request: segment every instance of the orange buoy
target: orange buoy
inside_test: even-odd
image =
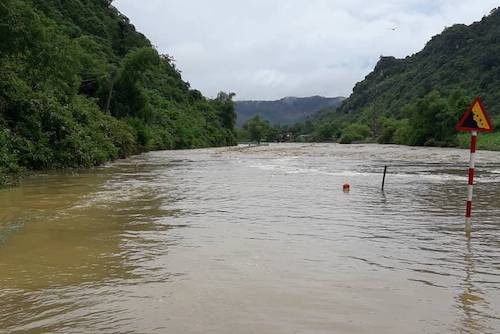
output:
[[[343,185],[343,190],[346,194],[347,193],[350,191],[350,184],[346,183]]]

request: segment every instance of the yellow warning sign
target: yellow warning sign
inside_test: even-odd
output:
[[[466,112],[456,127],[457,131],[470,131],[489,132],[493,131],[492,123],[480,98],[478,96],[474,101],[470,107]]]
[[[491,128],[486,118],[483,110],[479,103],[480,102],[476,102],[473,107],[472,109],[473,119],[476,123],[478,127],[483,129],[487,129],[489,130]]]

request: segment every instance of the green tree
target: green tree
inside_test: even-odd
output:
[[[236,123],[236,119],[235,106],[233,100],[235,93],[231,93],[219,92],[215,100],[216,105],[217,103],[218,114],[221,121],[223,127],[232,131]]]
[[[466,105],[464,95],[460,91],[456,91],[447,99],[440,96],[439,92],[434,91],[432,92],[408,107],[407,113],[410,115],[409,120],[409,140],[408,144],[413,145],[445,146],[456,145],[457,141],[457,134],[455,130],[455,126],[460,116],[466,109]]]
[[[313,129],[313,140],[316,141],[331,141],[338,136],[339,130],[337,126],[334,122],[323,122],[319,124]]]
[[[357,123],[353,123],[344,128],[342,132],[342,136],[339,143],[345,144],[349,144],[353,142],[360,141],[364,140],[371,136],[372,132],[369,126],[365,124]]]
[[[154,65],[158,65],[159,61],[159,55],[154,49],[145,47],[146,48],[137,49],[130,51],[125,57],[118,72],[116,82],[110,89],[112,90],[111,107],[111,114],[116,117],[135,116],[145,119],[150,116],[146,105],[147,99],[143,88],[147,70],[151,69]]]
[[[257,142],[259,145],[264,137],[265,138],[271,128],[269,122],[263,119],[258,115],[256,115],[247,121],[244,125],[244,129],[248,131],[251,140]]]

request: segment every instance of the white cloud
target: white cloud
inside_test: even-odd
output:
[[[159,51],[173,56],[185,79],[207,96],[214,96],[221,90],[236,92],[239,99],[272,99],[288,96],[324,95],[328,96],[349,95],[355,83],[371,71],[380,55],[406,56],[421,50],[431,37],[454,23],[471,23],[480,19],[498,4],[497,0],[380,0],[376,1],[358,0],[266,0],[239,1],[235,0],[149,0],[140,2],[136,0],[115,0],[114,5],[132,20],[138,29],[150,38]]]

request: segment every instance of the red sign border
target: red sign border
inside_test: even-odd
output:
[[[456,127],[456,130],[460,132],[469,132],[471,131],[486,132],[486,133],[495,131],[494,130],[493,125],[489,116],[487,113],[483,103],[481,97],[477,96],[475,99],[458,123]],[[479,103],[480,106],[488,124],[490,128],[491,129],[477,128],[471,128],[462,126],[462,125],[472,112],[472,110],[476,103]]]

